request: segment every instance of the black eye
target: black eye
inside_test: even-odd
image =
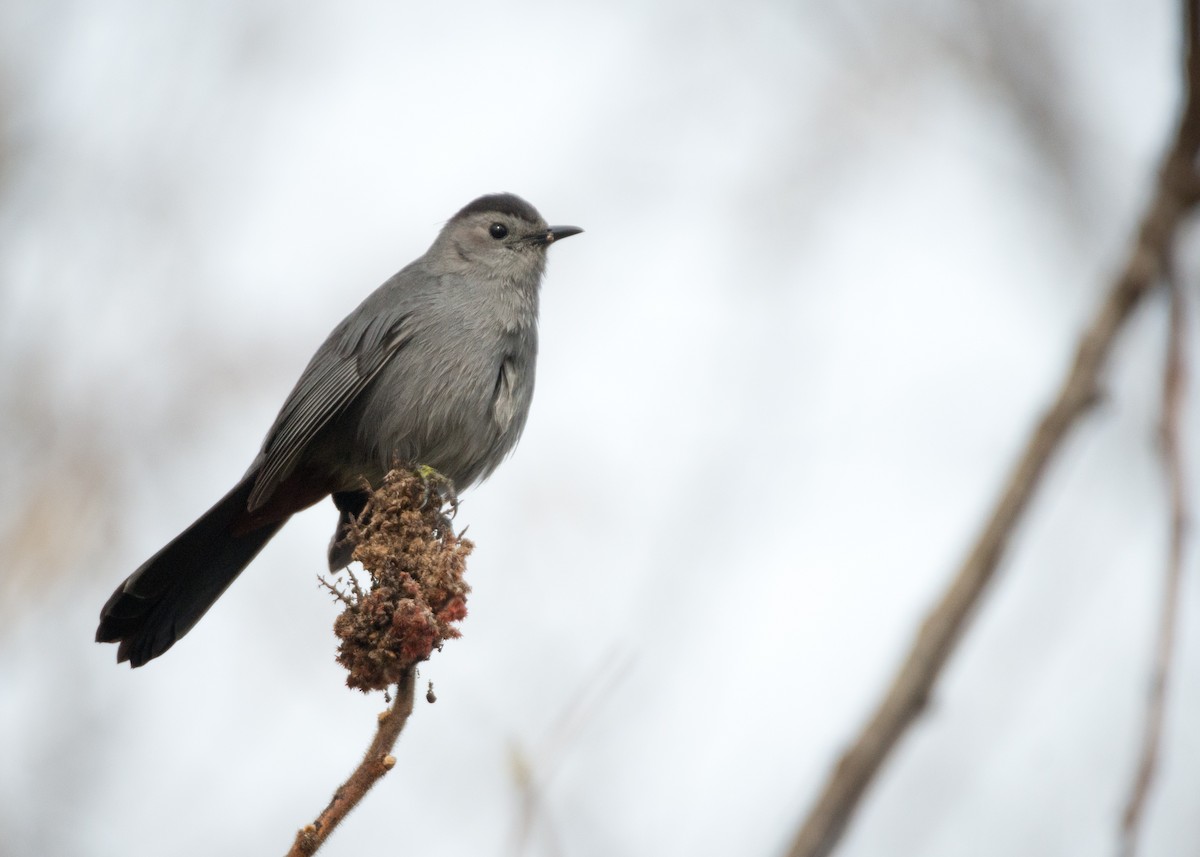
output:
[[[489,228],[490,235],[496,240],[500,240],[504,238],[508,235],[508,228],[499,222],[491,224]]]

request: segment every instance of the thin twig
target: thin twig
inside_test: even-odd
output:
[[[1163,404],[1161,430],[1161,449],[1171,512],[1168,557],[1155,652],[1138,765],[1122,817],[1119,853],[1125,857],[1135,857],[1143,813],[1157,769],[1176,631],[1178,609],[1190,516],[1190,506],[1186,489],[1186,472],[1182,443],[1182,425],[1187,383],[1186,364],[1186,330],[1188,315],[1185,293],[1172,269],[1165,278],[1170,299],[1168,340],[1163,383]]]
[[[512,773],[520,804],[512,838],[511,855],[518,857],[530,848],[535,825],[540,819],[545,853],[559,856],[563,851],[548,811],[545,791],[551,779],[560,767],[572,744],[605,702],[611,699],[616,686],[627,676],[632,657],[614,651],[588,675],[566,706],[540,746],[531,753],[514,741],[511,751]]]
[[[819,797],[790,845],[788,857],[823,857],[833,851],[853,817],[864,793],[905,731],[924,708],[934,684],[960,638],[1052,458],[1074,426],[1098,397],[1099,379],[1116,337],[1138,304],[1159,280],[1175,231],[1186,213],[1197,204],[1200,181],[1194,165],[1200,146],[1200,50],[1196,45],[1197,0],[1183,0],[1186,49],[1186,105],[1174,140],[1163,161],[1152,200],[1147,207],[1124,266],[1078,344],[1074,362],[1056,398],[1029,439],[974,546],[938,605],[928,614],[900,670],[873,715],[827,779]]]
[[[316,852],[333,830],[359,802],[376,782],[396,764],[391,752],[413,709],[416,667],[410,667],[403,675],[397,687],[393,706],[380,714],[376,734],[361,763],[345,782],[334,794],[329,804],[313,823],[301,829],[287,857],[308,857]]]

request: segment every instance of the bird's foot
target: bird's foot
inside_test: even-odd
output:
[[[451,518],[456,514],[458,506],[458,496],[452,481],[434,468],[427,465],[419,465],[414,468],[414,473],[422,479],[424,492],[420,508],[424,509],[428,504],[432,496],[436,492],[439,501],[449,506]]]

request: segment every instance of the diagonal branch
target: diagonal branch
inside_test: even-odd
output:
[[[1198,0],[1184,0],[1186,102],[1177,133],[1162,162],[1153,196],[1145,211],[1123,267],[1078,343],[1073,364],[1055,399],[1029,439],[974,546],[939,603],[928,614],[893,683],[864,728],[828,778],[816,802],[791,843],[788,857],[821,857],[832,853],[853,817],[860,800],[895,745],[922,710],[937,679],[955,647],[1005,552],[1008,542],[1046,472],[1050,460],[1097,397],[1101,374],[1116,338],[1138,304],[1159,281],[1178,225],[1200,198],[1200,181],[1194,165],[1200,146],[1200,49],[1197,45]]]
[[[316,852],[336,827],[361,800],[375,783],[394,767],[396,759],[390,754],[413,709],[416,667],[410,667],[404,672],[396,689],[395,700],[390,708],[379,715],[377,731],[362,761],[342,786],[337,789],[329,803],[314,822],[299,830],[295,842],[286,857],[308,857]]]

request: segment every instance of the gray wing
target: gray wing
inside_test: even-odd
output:
[[[353,314],[340,324],[315,354],[283,406],[266,438],[259,460],[259,473],[248,501],[248,509],[253,512],[266,502],[275,488],[290,474],[313,438],[332,420],[344,411],[392,358],[412,340],[412,313],[396,311],[376,315],[363,325],[360,313]]]

